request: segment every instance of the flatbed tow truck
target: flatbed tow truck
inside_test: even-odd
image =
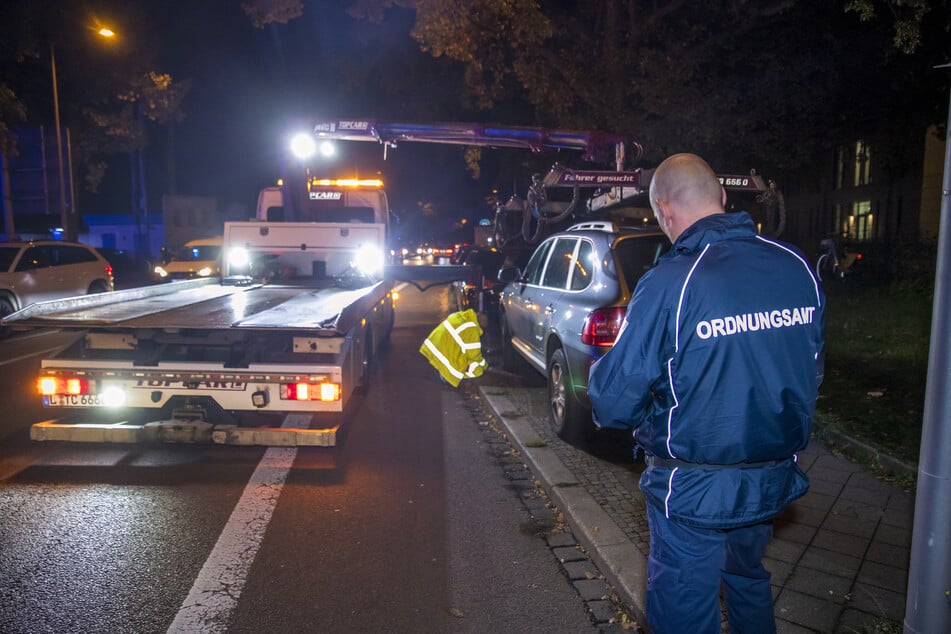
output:
[[[366,386],[374,352],[387,342],[394,320],[393,282],[383,276],[387,210],[379,206],[359,222],[246,221],[225,223],[223,277],[179,281],[113,292],[34,304],[3,319],[12,330],[50,327],[77,333],[76,340],[57,355],[42,360],[36,385],[45,406],[61,415],[31,426],[31,439],[105,443],[170,442],[289,446],[334,446],[345,408],[355,390]]]

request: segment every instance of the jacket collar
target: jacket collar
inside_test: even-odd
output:
[[[709,244],[739,237],[747,237],[756,235],[757,231],[752,219],[747,212],[732,212],[730,213],[719,213],[704,217],[697,221],[685,230],[678,238],[671,249],[671,253],[684,253],[697,251]]]

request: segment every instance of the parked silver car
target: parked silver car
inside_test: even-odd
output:
[[[575,225],[548,238],[537,247],[523,271],[505,266],[499,273],[499,281],[507,284],[500,294],[501,351],[503,367],[515,371],[526,363],[547,377],[550,421],[559,435],[569,442],[582,442],[590,437],[594,430],[587,393],[589,366],[612,346],[638,280],[671,245],[659,228],[625,228],[606,221],[593,221]]]
[[[12,242],[0,243],[0,318],[33,303],[75,296],[115,290],[111,264],[92,247],[79,243],[51,240],[38,240],[27,242]]]

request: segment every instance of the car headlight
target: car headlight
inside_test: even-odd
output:
[[[371,245],[362,245],[357,251],[352,265],[366,275],[376,275],[382,272],[384,264],[384,257],[382,252],[378,247]]]
[[[228,260],[232,267],[239,270],[247,268],[250,264],[251,259],[249,251],[242,247],[232,247],[229,251]],[[210,268],[208,273],[199,273],[202,275],[210,275]]]
[[[198,270],[197,275],[201,277],[206,277],[211,275],[212,273],[212,268],[207,266]]]
[[[159,277],[164,278],[168,276],[168,272],[161,266],[157,266],[153,268],[153,272]]]

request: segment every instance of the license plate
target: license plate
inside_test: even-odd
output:
[[[104,406],[101,396],[97,394],[89,394],[87,395],[53,395],[43,397],[45,406],[56,407],[91,407]]]

